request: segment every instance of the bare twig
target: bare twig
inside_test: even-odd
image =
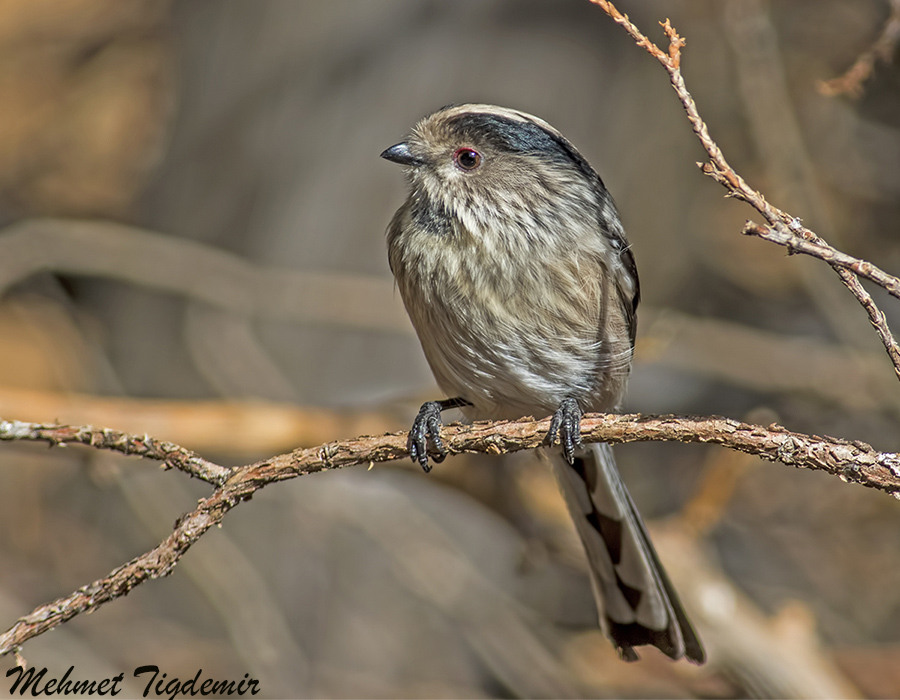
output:
[[[232,471],[203,459],[194,453],[170,442],[158,440],[147,435],[136,436],[113,430],[88,426],[44,425],[19,421],[0,420],[0,441],[33,441],[48,442],[51,446],[73,444],[80,444],[104,450],[109,450],[128,455],[138,456],[163,462],[166,468],[176,468],[190,475],[214,485],[222,485]]]
[[[875,329],[891,360],[896,372],[900,378],[900,347],[888,328],[887,321],[884,314],[877,306],[871,296],[863,287],[857,276],[845,269],[837,270],[843,282],[859,301],[866,311],[871,324]]]
[[[0,655],[16,651],[24,642],[84,612],[122,596],[146,580],[169,575],[183,554],[211,527],[221,522],[227,512],[268,484],[334,468],[392,460],[408,456],[405,432],[335,442],[278,456],[251,465],[229,469],[208,462],[175,445],[140,436],[86,427],[29,424],[15,421],[0,421],[0,439],[49,442],[53,444],[75,443],[163,460],[166,464],[213,483],[218,487],[192,511],[179,519],[173,532],[157,547],[68,596],[36,608],[0,636]],[[900,495],[900,454],[878,452],[865,443],[794,433],[774,424],[766,428],[719,417],[690,417],[597,414],[583,417],[582,434],[585,442],[671,441],[713,443],[796,467],[823,470],[840,478],[893,494]],[[507,453],[543,446],[550,420],[526,420],[445,427],[443,439],[449,453]]]
[[[741,232],[759,237],[787,248],[791,254],[801,253],[815,257],[835,266],[849,270],[877,284],[900,300],[900,279],[884,272],[869,262],[855,258],[833,248],[812,232],[804,228],[797,219],[792,221],[786,226],[778,220],[769,227],[763,227],[749,221]]]
[[[857,274],[872,280],[870,264],[865,261],[857,260],[829,246],[819,239],[799,239],[786,230],[783,225],[772,227],[763,227],[749,220],[743,228],[742,233],[756,236],[787,247],[790,252],[803,252],[829,262],[836,270],[842,281],[859,301],[866,311],[872,325],[878,334],[892,362],[896,373],[900,376],[900,347],[888,328],[885,316],[859,281]],[[847,265],[839,267],[834,263],[837,258],[844,258]],[[886,281],[896,281],[896,277]],[[883,288],[888,289],[886,285],[882,283]]]
[[[827,81],[822,81],[817,85],[820,93],[827,96],[835,96],[843,94],[853,98],[859,98],[863,93],[863,85],[872,75],[876,62],[890,63],[900,40],[900,0],[890,0],[890,13],[877,39],[864,51],[860,54],[852,66],[842,75]]]
[[[801,212],[811,220],[821,235],[836,244],[840,242],[840,229],[836,226],[807,147],[796,112],[781,53],[778,33],[773,21],[771,3],[766,0],[735,0],[721,5],[722,27],[732,49],[738,90],[743,103],[749,134],[759,155],[769,198],[778,200],[793,212]],[[863,349],[871,340],[866,331],[868,319],[858,314],[855,300],[845,294],[830,276],[832,271],[821,265],[797,265],[794,271],[806,290],[809,298],[829,324],[833,333],[849,348]]]
[[[693,130],[709,156],[709,162],[697,164],[704,173],[724,186],[730,196],[748,203],[763,215],[769,226],[765,229],[756,225],[743,231],[787,247],[791,253],[801,253],[824,260],[831,265],[867,312],[870,321],[883,343],[897,375],[900,379],[900,350],[887,325],[884,316],[861,286],[851,284],[840,272],[843,268],[864,277],[884,288],[893,296],[900,299],[900,280],[869,263],[836,250],[816,234],[802,225],[801,220],[771,205],[759,191],[755,190],[728,164],[721,150],[709,134],[708,127],[700,116],[694,100],[686,87],[680,69],[680,53],[686,42],[667,20],[661,25],[669,41],[668,53],[663,51],[646,37],[637,27],[608,0],[589,0],[598,5],[615,21],[643,48],[661,63],[669,75],[670,81],[684,108]],[[761,235],[761,231],[768,231],[767,235]]]

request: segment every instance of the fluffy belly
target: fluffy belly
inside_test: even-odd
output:
[[[473,404],[469,417],[501,419],[533,415],[540,417],[553,413],[564,398],[575,398],[584,410],[601,411],[615,409],[624,392],[631,360],[630,338],[620,304],[598,251],[526,250],[507,249],[484,236],[474,241],[460,234],[453,238],[410,239],[403,236],[395,238],[389,254],[401,294],[437,382],[448,397],[462,397]],[[540,261],[555,260],[551,266]]]
[[[528,415],[542,417],[553,413],[564,398],[576,398],[585,410],[608,410],[615,407],[624,391],[631,346],[619,351],[623,362],[610,362],[613,345],[601,339],[599,326],[576,334],[545,308],[538,313],[512,313],[484,312],[490,305],[467,305],[461,310],[439,304],[437,308],[409,310],[424,352],[439,385],[448,397],[463,397],[474,405],[466,413],[472,419],[510,419]]]

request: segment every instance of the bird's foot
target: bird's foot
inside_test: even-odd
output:
[[[461,397],[443,400],[427,402],[422,405],[414,421],[408,436],[407,444],[411,459],[415,462],[419,463],[426,473],[432,469],[428,462],[429,456],[427,449],[429,437],[435,450],[431,454],[431,460],[438,464],[445,459],[447,453],[440,436],[442,424],[441,414],[443,410],[473,405],[469,401]]]
[[[436,453],[430,457],[436,462],[443,462],[447,454],[447,449],[441,439],[441,401],[426,401],[413,422],[406,445],[409,449],[409,455],[413,462],[418,462],[426,472],[431,472],[431,466],[428,462],[428,440],[430,437]]]
[[[550,446],[558,441],[562,448],[563,454],[570,465],[574,463],[575,449],[583,445],[580,422],[583,414],[576,400],[572,398],[567,398],[562,401],[552,418],[547,438]]]

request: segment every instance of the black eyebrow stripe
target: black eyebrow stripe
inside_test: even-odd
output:
[[[457,137],[477,143],[486,143],[498,150],[513,153],[538,155],[563,165],[574,166],[589,179],[602,182],[596,172],[574,146],[558,133],[547,129],[531,121],[522,121],[499,115],[483,113],[467,113],[448,119],[447,126]]]

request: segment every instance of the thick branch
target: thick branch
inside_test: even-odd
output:
[[[211,527],[221,522],[227,512],[268,484],[334,468],[390,461],[408,456],[405,432],[334,442],[285,454],[251,465],[230,469],[207,462],[181,447],[149,438],[87,427],[42,425],[0,420],[0,439],[48,442],[52,444],[75,443],[163,460],[166,464],[218,485],[213,494],[200,502],[194,510],[180,518],[172,534],[152,550],[64,598],[39,606],[0,636],[0,655],[16,651],[24,642],[76,616],[128,593],[143,581],[169,575],[183,554]],[[719,417],[690,417],[598,414],[585,416],[581,424],[584,442],[670,441],[712,443],[800,468],[817,469],[897,496],[900,492],[900,455],[876,451],[865,443],[794,433],[774,424],[766,428]],[[544,446],[550,420],[527,420],[446,427],[442,435],[449,453],[507,453]]]

